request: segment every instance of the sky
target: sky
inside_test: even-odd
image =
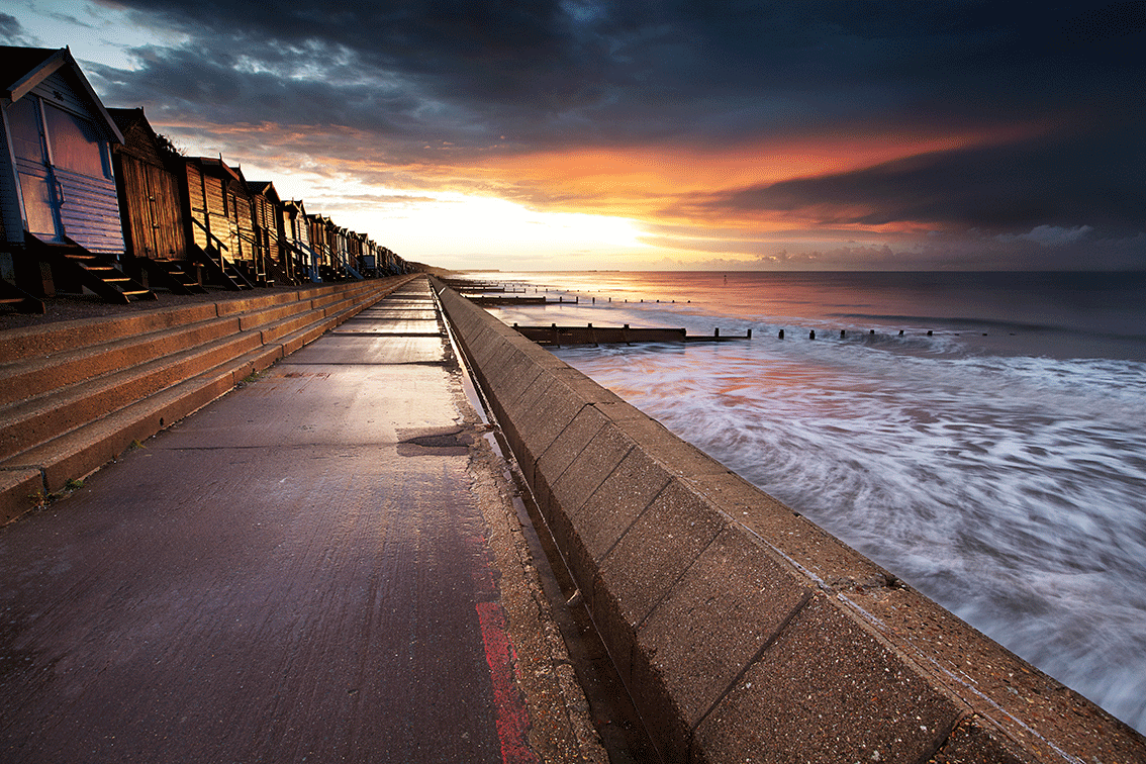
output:
[[[0,11],[0,44],[71,49],[107,107],[144,107],[151,124],[190,155],[218,156],[350,229],[367,234],[408,260],[457,269],[540,270],[1145,270],[1146,254],[1146,2],[808,2],[521,0],[422,0],[246,3],[233,0],[8,0]]]

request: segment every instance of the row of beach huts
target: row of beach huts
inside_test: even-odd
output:
[[[207,286],[232,290],[377,277],[409,272],[413,266],[365,234],[351,231],[318,212],[308,212],[303,201],[281,198],[270,180],[248,180],[240,168],[217,158],[183,156],[167,138],[153,131],[141,108],[116,109],[103,106],[69,49],[0,47],[0,104],[4,124],[0,140],[0,305],[28,312],[44,312],[43,297],[91,292],[110,302],[157,299],[156,290],[180,294],[206,291]]]

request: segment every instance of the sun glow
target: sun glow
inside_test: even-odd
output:
[[[608,265],[615,257],[638,253],[648,248],[641,240],[642,231],[632,220],[595,214],[537,211],[508,200],[449,192],[419,192],[408,195],[399,190],[388,192],[383,201],[372,205],[367,199],[343,210],[334,198],[321,205],[349,226],[378,232],[387,245],[407,259],[448,267],[461,268],[480,266],[483,260],[541,263],[540,267],[600,265],[602,257]]]

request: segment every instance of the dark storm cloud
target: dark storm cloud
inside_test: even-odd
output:
[[[152,51],[122,92],[129,97],[132,85],[176,95],[201,91],[205,79],[214,93],[229,76],[233,93],[257,92],[276,76],[289,78],[273,87],[283,100],[276,122],[315,94],[307,86],[318,81],[337,91],[361,78],[365,84],[389,81],[400,85],[421,107],[402,112],[425,136],[472,145],[496,144],[503,134],[518,144],[560,145],[571,140],[601,145],[662,140],[748,140],[768,135],[847,130],[849,126],[954,123],[990,124],[1024,115],[1054,113],[1070,100],[1097,102],[1136,97],[1136,86],[1124,67],[1140,60],[1132,34],[1111,40],[1090,17],[1087,5],[1051,11],[1042,5],[982,3],[694,3],[442,0],[425,2],[283,4],[272,9],[259,3],[122,0],[152,25],[156,18],[192,37],[184,50]],[[238,56],[258,65],[269,77],[260,79],[232,66]],[[371,104],[364,104],[361,119],[382,116]],[[1109,26],[1128,15],[1115,9]]]
[[[1136,128],[1098,130],[1085,135],[925,154],[854,171],[787,180],[771,184],[735,190],[699,202],[712,210],[747,212],[783,212],[814,218],[823,224],[837,225],[918,222],[944,227],[1001,231],[1024,231],[1040,225],[1062,226],[1099,225],[1111,233],[1125,235],[1142,229],[1146,153],[1136,150],[1124,155],[1108,148],[1132,145]]]

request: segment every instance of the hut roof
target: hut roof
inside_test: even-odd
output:
[[[123,144],[123,136],[115,122],[105,108],[68,48],[53,49],[0,46],[0,90],[0,94],[14,101],[19,100],[56,71],[66,68],[66,75],[86,97],[96,115],[102,119],[104,128],[113,142]]]
[[[207,157],[200,157],[193,160],[201,165],[204,171],[208,171],[220,177],[228,177],[233,180],[243,184],[245,186],[246,182],[242,174],[241,167],[230,167],[221,157],[217,158]]]
[[[253,194],[259,194],[276,204],[281,204],[282,200],[274,186],[272,181],[247,181],[248,190]]]

